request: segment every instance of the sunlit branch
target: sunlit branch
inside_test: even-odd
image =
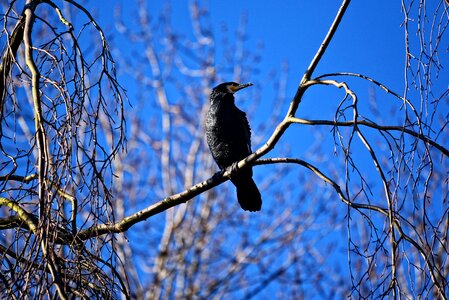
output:
[[[39,185],[39,220],[41,221],[39,225],[43,227],[45,223],[45,217],[47,205],[46,191],[47,185],[45,181],[50,160],[44,124],[40,95],[39,80],[40,82],[40,73],[34,61],[32,49],[33,49],[31,38],[32,27],[35,19],[34,12],[34,8],[38,3],[37,1],[27,0],[27,6],[24,11],[25,17],[24,39],[25,49],[25,57],[26,63],[31,73],[31,77],[32,84],[31,88],[34,107],[34,112],[37,144],[38,148],[38,163]],[[47,256],[47,264],[53,278],[59,296],[63,299],[67,299],[66,293],[59,273],[53,260],[54,255],[52,249],[48,249],[47,235],[44,229],[39,231],[42,237],[41,245],[44,255]]]
[[[67,26],[71,29],[73,29],[73,27],[71,23],[64,17],[61,10],[53,1],[49,0],[40,0],[48,4],[53,7],[58,15],[59,18],[61,22],[62,23]]]
[[[57,192],[59,195],[71,202],[72,207],[71,220],[72,234],[75,235],[77,230],[77,219],[76,221],[77,216],[78,204],[77,198],[59,189],[58,188]]]
[[[344,0],[342,3],[340,8],[333,22],[317,52],[311,62],[307,70],[303,76],[301,83],[305,83],[307,81],[311,79],[312,74],[320,61],[332,39],[350,3],[350,0]]]
[[[12,174],[10,175],[0,176],[0,181],[16,181],[26,183],[28,183],[34,180],[38,179],[38,174],[34,173],[27,176],[14,175]]]
[[[184,203],[203,192],[212,188],[227,180],[231,171],[223,172],[219,172],[209,179],[199,183],[180,193],[168,197],[138,212],[133,214],[114,224],[105,224],[91,227],[81,231],[77,234],[76,239],[85,240],[97,236],[109,233],[117,233],[124,232],[137,223],[145,220],[150,217],[162,212],[174,206]],[[246,166],[246,163],[242,164]]]
[[[40,96],[40,89],[39,85],[40,75],[39,71],[34,61],[32,47],[31,34],[35,16],[33,11],[36,5],[36,1],[27,1],[28,6],[25,10],[25,18],[24,39],[26,63],[31,72],[32,88],[32,95],[34,107],[36,136],[38,149],[38,166],[39,188],[39,211],[40,217],[43,217],[45,208],[46,183],[45,182],[49,160],[47,149],[46,136],[45,132],[43,115]]]
[[[27,227],[35,234],[37,233],[37,226],[36,219],[33,215],[29,213],[18,204],[15,202],[5,198],[0,197],[0,206],[4,206],[3,205],[8,207],[17,214],[17,216],[22,222],[26,223]],[[16,218],[9,220],[14,223],[18,223]],[[1,223],[5,223],[7,221],[3,219]],[[8,224],[4,224],[9,228],[10,228]]]
[[[185,202],[202,193],[203,192],[212,188],[227,180],[232,174],[261,157],[272,149],[278,141],[289,125],[284,119],[276,128],[272,135],[264,145],[246,158],[238,162],[234,168],[230,167],[224,172],[219,172],[209,179],[197,184],[182,192],[168,197],[120,221],[113,224],[105,224],[91,227],[82,231],[77,234],[77,238],[84,240],[96,236],[102,235],[110,232],[115,233],[123,232],[127,230],[135,224],[164,211],[174,206]]]
[[[287,113],[287,117],[293,117],[302,99],[302,97],[307,88],[310,79],[315,69],[320,61],[332,39],[344,15],[346,10],[350,3],[350,0],[343,0],[340,8],[322,43],[316,53],[309,66],[303,76],[294,97],[290,104],[290,106]]]

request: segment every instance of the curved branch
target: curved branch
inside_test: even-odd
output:
[[[355,120],[347,121],[340,121],[318,120],[310,120],[294,117],[288,119],[291,123],[296,123],[306,125],[320,125],[343,126],[348,127],[358,125],[366,126],[372,128],[383,131],[397,131],[406,133],[419,139],[424,142],[429,144],[438,149],[443,154],[449,158],[449,149],[448,149],[424,135],[403,127],[402,126],[384,125],[379,125],[375,123],[369,121],[361,120],[353,121]]]
[[[327,77],[340,76],[347,76],[360,78],[369,81],[383,90],[387,93],[392,95],[397,98],[401,100],[409,106],[413,112],[419,123],[421,123],[421,120],[419,119],[419,115],[416,109],[412,103],[405,97],[400,95],[389,88],[380,82],[368,76],[362,74],[349,72],[337,72],[339,73],[334,73],[324,74],[317,77],[313,79],[313,81],[317,80],[317,81]]]
[[[27,222],[23,222],[25,221],[18,215],[12,215],[14,216],[3,217],[5,218],[0,218],[0,230],[2,230],[14,228],[21,228],[32,231]],[[38,217],[32,214],[29,214],[30,220],[33,224],[38,224]]]
[[[292,101],[291,101],[287,116],[290,117],[294,116],[304,93],[308,86],[309,86],[309,82],[313,72],[324,54],[338,27],[346,10],[350,3],[350,0],[343,0],[340,8],[327,34],[307,69],[302,78],[299,86]]]
[[[73,25],[64,17],[62,12],[61,10],[53,1],[49,0],[41,0],[46,3],[55,9],[56,12],[61,22],[62,23],[67,26],[71,29],[73,29]]]
[[[12,210],[17,213],[17,217],[23,222],[24,222],[29,229],[35,234],[36,234],[37,230],[37,226],[36,219],[33,215],[29,213],[15,202],[11,200],[1,197],[0,198],[0,206],[4,205],[8,207]],[[17,218],[16,221],[18,221]]]
[[[39,188],[39,203],[40,201],[39,210],[40,208],[39,214],[42,218],[44,211],[45,179],[47,171],[48,155],[46,141],[43,115],[40,94],[40,74],[33,57],[33,46],[31,37],[35,15],[34,14],[34,10],[37,5],[37,1],[27,1],[27,7],[24,12],[25,18],[24,38],[25,50],[25,58],[27,67],[30,69],[31,75],[31,84],[33,103],[34,107],[37,147],[38,145],[38,166]]]
[[[267,158],[255,161],[254,165],[261,165],[281,163],[292,163],[300,165],[305,167],[310,170],[321,179],[325,182],[333,187],[342,201],[342,202],[351,207],[357,209],[361,209],[377,211],[386,216],[388,216],[388,209],[373,205],[369,204],[358,203],[352,202],[346,197],[341,188],[335,181],[331,179],[322,172],[315,166],[303,160],[295,158]]]
[[[33,46],[31,37],[33,25],[35,17],[34,12],[35,7],[41,2],[38,1],[28,0],[24,11],[25,19],[24,37],[25,51],[25,56],[26,64],[30,70],[32,78],[31,79],[31,86],[35,117],[36,136],[38,148],[39,197],[39,214],[40,222],[45,222],[46,195],[46,182],[45,182],[49,161],[49,153],[47,145],[41,101],[39,84],[40,78],[40,74],[33,57]],[[52,275],[58,294],[61,299],[67,299],[66,293],[61,278],[51,254],[53,254],[52,250],[48,248],[45,229],[41,231],[42,237],[41,244],[44,255],[48,257],[47,265]]]

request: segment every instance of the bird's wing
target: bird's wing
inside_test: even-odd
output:
[[[251,153],[252,153],[251,146],[251,130],[250,125],[245,112],[241,111],[240,110],[241,114],[242,126],[245,139],[248,149],[248,154]]]

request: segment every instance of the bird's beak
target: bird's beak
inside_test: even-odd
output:
[[[253,85],[254,84],[250,82],[245,84],[240,84],[237,86],[231,86],[230,88],[234,93],[240,90]]]

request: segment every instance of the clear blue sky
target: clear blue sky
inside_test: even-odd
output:
[[[290,68],[289,92],[293,93],[303,72],[323,39],[340,5],[340,1],[300,1],[291,0],[281,1],[203,1],[210,8],[212,30],[219,37],[220,27],[225,23],[231,33],[239,27],[242,15],[247,15],[247,27],[248,45],[255,45],[260,42],[264,44],[261,68],[265,73],[278,68],[283,62],[288,61]],[[386,0],[372,1],[352,1],[340,27],[315,75],[327,72],[345,71],[360,72],[386,82],[397,83],[403,79],[404,52],[403,39],[403,29],[399,27],[403,19],[400,2]],[[107,1],[103,0],[88,3],[100,16],[100,26],[110,24],[113,7],[117,2],[125,6],[123,18],[132,18],[137,9],[127,1],[121,0]],[[191,29],[188,6],[190,1],[172,2],[172,19],[175,31],[189,34]],[[164,4],[171,1],[148,1],[149,15],[158,15]]]

